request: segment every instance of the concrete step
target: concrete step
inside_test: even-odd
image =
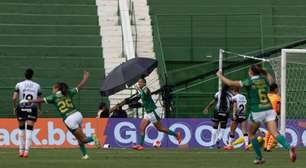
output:
[[[96,0],[96,5],[99,6],[118,6],[118,0],[107,1],[103,0]]]
[[[104,25],[111,26],[119,26],[119,24],[118,17],[112,16],[108,17],[99,17],[99,25],[102,27],[104,27]]]
[[[122,31],[122,29],[120,25],[112,26],[102,25],[104,26],[100,28],[100,31]]]
[[[111,16],[109,17],[113,16],[117,16],[119,14],[117,12],[119,11],[112,9],[103,9],[103,10],[100,8],[98,8],[98,16]]]

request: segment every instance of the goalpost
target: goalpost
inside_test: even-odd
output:
[[[306,91],[306,87],[303,87],[303,85],[306,85],[305,80],[305,74],[306,72],[303,67],[305,66],[306,68],[306,49],[282,49],[281,54],[281,69],[280,78],[281,102],[281,115],[280,130],[281,134],[285,135],[286,127],[286,116],[288,107],[287,106],[287,98],[291,98],[293,96],[286,93],[290,92],[290,94],[299,94],[298,92],[302,93]],[[296,79],[289,77],[287,79],[287,70],[289,74],[289,75],[295,71],[300,70],[305,73],[299,73],[298,71],[298,75],[294,78]],[[290,82],[294,82],[296,83],[292,84],[298,87],[294,87],[287,90],[287,83],[291,86]],[[306,101],[305,99],[303,100],[305,97],[301,96],[301,97],[297,96],[296,98],[301,99],[302,101]],[[297,100],[298,99],[292,101],[295,101],[296,105],[298,105]],[[303,114],[303,111],[297,111],[297,113],[302,112]]]
[[[281,96],[281,102],[280,131],[281,134],[285,135],[286,129],[286,119],[291,118],[297,119],[300,118],[305,118],[306,100],[306,49],[282,49],[281,54],[272,58],[268,59],[255,57],[247,55],[240,54],[220,49],[219,52],[219,70],[221,70],[226,64],[229,65],[237,63],[240,68],[233,66],[226,71],[225,74],[229,75],[233,74],[239,70],[247,70],[249,64],[253,62],[262,63],[267,70],[271,73],[275,80],[274,82],[278,84],[279,89],[279,93]],[[221,85],[221,81],[219,81],[219,88]]]

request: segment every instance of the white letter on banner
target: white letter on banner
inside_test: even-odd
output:
[[[145,142],[153,144],[153,142],[156,140],[160,140],[161,142],[164,136],[164,133],[160,132],[155,129],[155,127],[152,123],[147,127],[145,133],[146,131],[147,136],[145,136]],[[158,134],[156,138],[151,139],[149,136],[149,131],[147,131],[153,127],[157,132],[157,134]]]
[[[0,145],[9,145],[10,143],[10,136],[9,132],[5,129],[0,129],[0,135],[2,135],[2,140],[0,140]]]
[[[19,144],[17,136],[18,134],[18,129],[14,129],[13,131],[12,129],[10,136],[12,144],[17,145]]]
[[[54,129],[54,124],[51,120],[49,123],[48,121],[48,139],[49,145],[62,145],[64,143],[65,139],[65,134],[63,130],[59,128]],[[55,138],[55,135],[58,134],[59,137],[57,141]]]
[[[302,138],[302,142],[304,145],[305,148],[306,146],[306,130],[302,133],[302,137],[300,138]]]
[[[136,132],[136,128],[132,123],[128,122],[121,122],[119,123],[115,126],[114,131],[115,140],[120,142],[121,143],[126,143],[124,144],[132,143],[136,143],[137,141]],[[127,137],[129,138],[125,139],[121,136],[121,130],[123,127],[127,127],[131,129],[134,129],[132,130],[127,130],[125,131],[125,135],[129,136]]]
[[[296,146],[298,141],[298,139],[297,135],[295,131],[289,128],[286,128],[286,133],[290,134],[291,136],[292,142],[290,143],[292,146]]]
[[[78,142],[74,136],[69,130],[66,135],[67,141],[69,144],[74,145],[78,145]]]
[[[186,125],[178,123],[173,124],[170,128],[169,126],[169,130],[175,131],[174,130],[178,128],[184,129],[183,130],[185,134],[185,136],[183,140],[182,138],[181,145],[183,145],[189,143],[189,142],[191,138],[191,134],[190,130]],[[178,145],[177,139],[174,136],[168,135],[170,141],[175,144]]]
[[[209,138],[211,139],[207,142],[205,142],[202,138],[202,133],[204,130],[208,130],[210,133],[211,134],[212,134],[213,128],[211,126],[207,125],[203,125],[199,127],[198,127],[195,132],[195,138],[198,143],[202,146],[207,147],[209,147],[213,145],[212,138]]]

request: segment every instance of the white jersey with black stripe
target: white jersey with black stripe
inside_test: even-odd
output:
[[[231,92],[229,91],[227,91],[226,94],[226,107],[227,107],[225,111],[222,112],[225,113],[229,113],[231,109],[232,105],[232,96],[233,96]],[[221,100],[221,96],[220,92],[217,92],[214,97],[217,103],[216,104],[215,110],[218,112],[221,112],[220,106]]]
[[[24,80],[24,81],[17,83],[15,89],[15,93],[16,91],[19,95],[19,100],[25,99],[30,100],[38,99],[36,98],[41,95],[41,89],[39,84],[30,80]]]

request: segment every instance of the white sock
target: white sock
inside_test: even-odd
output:
[[[219,135],[218,136],[218,140],[222,140],[225,129],[224,128],[220,128]]]
[[[218,137],[217,133],[218,133],[217,129],[213,129],[212,132],[212,139],[213,145],[215,145],[217,140],[217,135]]]
[[[26,130],[26,136],[25,151],[27,151],[28,152],[30,148],[32,140],[32,136],[31,138],[32,134],[32,130]]]
[[[24,134],[25,130],[23,129],[18,129],[18,133],[19,145],[19,152],[23,152],[25,147],[24,144],[25,146],[24,141]]]
[[[249,140],[248,139],[248,135],[244,135],[244,139],[245,147],[249,146],[248,145]]]
[[[233,138],[229,137],[228,145],[231,146],[232,146],[233,140]]]

